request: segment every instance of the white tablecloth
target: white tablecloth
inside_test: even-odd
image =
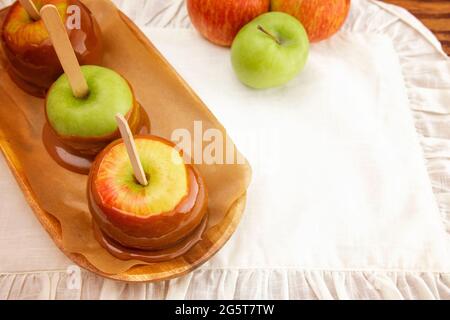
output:
[[[431,33],[403,9],[370,0],[352,1],[351,14],[343,29],[332,39],[313,45],[307,66],[300,76],[285,87],[266,91],[249,90],[237,81],[231,68],[228,49],[212,46],[191,27],[183,0],[116,1],[117,5],[137,24],[206,103],[227,129],[237,145],[249,159],[254,171],[253,181],[248,193],[248,205],[240,227],[226,246],[209,262],[196,271],[180,279],[152,284],[128,284],[107,280],[87,272],[81,272],[79,282],[74,280],[72,263],[59,252],[32,214],[2,157],[0,167],[0,299],[44,298],[49,299],[109,299],[220,298],[233,299],[271,298],[278,299],[321,298],[437,298],[450,299],[450,117],[450,62]],[[0,6],[11,1],[0,0]]]

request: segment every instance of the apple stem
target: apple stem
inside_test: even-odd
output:
[[[264,33],[270,37],[279,45],[281,45],[281,41],[275,36],[269,32],[260,25],[257,26],[258,30]]]
[[[38,10],[37,9],[32,0],[19,0],[19,1],[22,6],[27,12],[31,18],[35,21],[39,20],[40,19],[40,15]]]

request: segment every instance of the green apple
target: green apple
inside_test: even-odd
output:
[[[262,89],[280,86],[293,79],[303,68],[306,62],[309,51],[309,42],[307,34],[301,23],[293,17],[287,14],[279,12],[270,12],[259,16],[243,27],[237,35],[232,45],[231,54],[231,59],[233,67],[240,81],[249,86],[256,89]]]
[[[89,87],[89,93],[87,97],[79,99],[74,96],[67,77],[64,73],[52,86],[47,94],[46,105],[47,118],[53,129],[61,136],[76,137],[101,137],[109,135],[115,132],[117,128],[115,117],[118,113],[125,115],[132,109],[134,101],[133,93],[128,83],[124,78],[114,71],[110,69],[98,66],[88,65],[80,67]]]

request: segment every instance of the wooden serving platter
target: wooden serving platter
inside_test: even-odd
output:
[[[38,204],[31,188],[20,168],[20,163],[14,158],[14,154],[6,141],[0,138],[0,148],[5,156],[8,164],[25,196],[26,199],[39,221],[50,236],[58,248],[69,258],[79,266],[106,278],[128,282],[153,282],[173,279],[188,274],[207,261],[222,248],[232,235],[238,226],[245,209],[246,195],[241,196],[233,205],[220,223],[207,229],[201,241],[185,255],[175,260],[161,263],[146,265],[137,265],[122,273],[114,274],[110,274],[100,271],[86,259],[83,255],[67,251],[64,246],[62,240],[62,232],[60,223],[55,217],[44,210]]]
[[[201,241],[183,256],[167,262],[148,264],[137,261],[124,263],[109,255],[93,238],[90,217],[87,207],[85,191],[87,177],[75,174],[61,168],[47,155],[41,141],[42,128],[45,123],[43,100],[27,95],[14,85],[7,75],[5,68],[6,61],[3,56],[0,68],[0,94],[3,100],[0,109],[0,148],[5,156],[8,164],[34,213],[60,250],[79,266],[107,278],[131,282],[146,282],[172,279],[189,273],[212,257],[228,240],[236,229],[243,214],[246,200],[246,190],[250,181],[251,169],[248,164],[209,165],[201,164],[197,166],[204,177],[210,196],[209,214],[210,221]],[[191,130],[193,121],[202,121],[204,128],[214,128],[226,135],[226,131],[203,103],[134,24],[108,0],[84,0],[97,19],[104,34],[105,54],[104,65],[116,70],[125,76],[134,88],[137,98],[146,110],[152,122],[152,133],[167,138],[175,128],[185,128]],[[5,16],[5,9],[0,12],[0,23]]]

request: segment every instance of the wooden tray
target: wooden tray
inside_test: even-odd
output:
[[[37,194],[39,185],[33,184],[34,177],[30,177],[29,164],[21,158],[21,154],[15,147],[24,138],[6,134],[11,127],[7,127],[5,119],[4,128],[1,127],[2,123],[0,120],[0,148],[4,154],[8,164],[13,173],[34,213],[60,250],[74,262],[83,268],[108,278],[131,282],[144,282],[166,280],[181,276],[190,272],[212,257],[227,241],[235,230],[243,214],[246,200],[245,190],[250,180],[250,166],[246,163],[244,169],[240,168],[245,187],[238,195],[239,188],[230,188],[225,193],[234,196],[234,201],[230,205],[227,211],[220,215],[214,217],[215,223],[209,225],[201,241],[184,256],[168,262],[144,265],[138,264],[124,272],[113,274],[101,271],[91,263],[84,255],[72,252],[65,247],[63,239],[62,228],[59,220],[52,214],[45,209],[42,200]],[[183,95],[191,99],[190,103],[196,104],[196,112],[205,112],[206,117],[215,125],[225,132],[222,127],[188,86],[176,73],[141,32],[124,14],[119,11],[120,18],[149,52],[158,57],[164,65],[164,71],[170,73],[170,77],[179,82],[176,90],[184,90]],[[97,8],[93,12],[101,12],[100,5],[113,6],[108,0],[86,0],[85,3]],[[163,128],[157,129],[156,134],[165,135]],[[30,97],[30,104],[37,104],[36,98]],[[142,70],[150,73],[153,70]],[[130,48],[121,48],[125,51]],[[24,99],[28,99],[25,95]]]
[[[214,254],[218,252],[229,239],[236,229],[244,212],[246,200],[246,195],[244,195],[235,202],[227,214],[219,224],[207,230],[199,244],[198,244],[186,254],[177,260],[150,265],[141,265],[135,266],[123,273],[117,274],[109,274],[102,272],[93,266],[83,255],[69,252],[63,248],[61,226],[58,220],[39,206],[33,194],[32,188],[28,183],[26,177],[20,169],[20,163],[14,158],[14,154],[4,139],[0,139],[0,148],[5,156],[8,164],[20,186],[24,194],[26,199],[39,221],[62,252],[75,263],[79,266],[85,269],[107,278],[129,282],[150,282],[168,280],[182,276],[189,273],[210,259]]]

